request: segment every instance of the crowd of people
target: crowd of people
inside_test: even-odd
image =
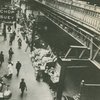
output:
[[[7,69],[7,73],[2,76],[2,78],[6,78],[7,80],[11,80],[13,76],[13,71],[14,65],[12,61],[13,61],[13,58],[14,52],[12,48],[11,46],[10,49],[8,51],[8,57],[9,55],[8,59],[8,63],[6,71]],[[26,87],[27,90],[26,82],[25,84],[24,78],[22,78],[20,84],[19,85],[19,89],[21,89],[21,94],[23,97],[23,94]],[[21,62],[19,61],[17,61],[16,64],[15,68],[16,70],[16,75],[18,78],[20,70],[22,66]],[[3,51],[1,51],[0,54],[0,67],[2,67],[2,65],[5,61],[5,59]],[[5,93],[10,96],[11,92],[7,91],[10,93]],[[3,81],[0,81],[0,85],[2,82]],[[0,98],[1,98],[1,97],[0,96]]]
[[[12,78],[14,73],[13,68],[17,69],[16,70],[16,75],[18,78],[20,70],[22,66],[22,64],[18,59],[17,61],[14,68],[14,65],[13,60],[13,56],[15,53],[13,47],[13,41],[15,41],[15,37],[17,39],[18,49],[21,49],[22,44],[22,40],[20,36],[19,35],[18,33],[17,35],[17,30],[19,29],[16,29],[17,27],[16,23],[13,24],[13,28],[12,25],[6,25],[4,22],[4,27],[2,33],[3,31],[4,41],[6,41],[7,40],[9,44],[8,55],[8,64],[6,68],[7,72],[3,75],[2,74],[1,78],[6,78],[4,79],[11,80]],[[19,89],[21,89],[21,94],[23,97],[23,95],[25,88],[27,89],[26,83],[25,82],[23,77],[21,80],[21,82],[19,82]],[[0,53],[0,67],[2,68],[3,67],[3,63],[6,62],[5,57],[5,56],[3,49]],[[11,92],[7,91],[9,92],[5,92],[7,93],[5,94],[10,96]],[[0,84],[2,84],[3,80],[1,82],[0,80]],[[8,37],[6,36],[9,35]]]

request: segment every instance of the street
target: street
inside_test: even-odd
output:
[[[12,61],[14,65],[13,71],[13,76],[11,80],[8,80],[4,78],[4,82],[5,82],[11,86],[9,88],[12,92],[12,96],[10,100],[51,100],[53,99],[48,85],[46,83],[42,82],[38,82],[36,81],[34,69],[31,63],[31,61],[29,57],[29,51],[25,52],[25,49],[27,45],[26,44],[24,40],[22,42],[22,48],[20,49],[18,49],[17,39],[18,37],[16,36],[15,40],[13,42],[12,46],[14,53]],[[0,76],[5,75],[3,74],[7,74],[7,70],[8,58],[8,51],[10,47],[9,44],[9,34],[6,36],[8,36],[6,41],[3,41],[3,37],[1,35],[0,40],[0,51],[3,51],[4,52],[4,56],[5,60],[3,64],[0,69]],[[27,86],[27,92],[26,90],[24,94],[23,97],[20,96],[21,92],[19,88],[19,84],[21,80],[21,78],[24,78]],[[16,75],[17,72],[16,71],[15,65],[18,60],[22,63],[22,65],[18,78]]]

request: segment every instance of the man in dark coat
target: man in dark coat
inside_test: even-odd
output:
[[[16,33],[17,32],[13,31],[13,41],[15,39]]]
[[[0,66],[2,66],[2,64],[4,61],[4,56],[3,51],[1,51],[0,56]]]
[[[6,31],[6,25],[4,23],[3,33],[4,39],[5,41],[7,36]]]
[[[18,40],[18,48],[21,49],[22,43],[22,41],[20,37]]]
[[[18,60],[16,64],[17,75],[18,77],[19,73],[21,67],[21,64]]]
[[[12,43],[14,39],[13,33],[10,33],[9,45],[12,45]]]
[[[23,78],[22,77],[20,84],[19,89],[21,89],[21,93],[22,97],[25,89],[27,90],[27,88],[26,83],[25,83]]]
[[[9,61],[13,60],[12,59],[12,56],[14,53],[11,47],[8,52],[9,54]]]

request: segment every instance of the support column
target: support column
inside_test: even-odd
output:
[[[64,83],[65,75],[65,65],[63,64],[64,62],[63,63],[59,57],[58,60],[59,65],[60,63],[61,68],[60,77],[58,87],[57,96],[57,100],[61,100],[64,87]]]
[[[72,49],[73,48],[69,48],[69,49],[66,54],[65,57],[66,59],[68,55]]]
[[[94,58],[93,57],[93,38],[91,36],[90,48],[90,59]]]

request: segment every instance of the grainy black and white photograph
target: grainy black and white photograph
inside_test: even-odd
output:
[[[100,1],[98,0],[0,0],[0,100],[100,100]]]

